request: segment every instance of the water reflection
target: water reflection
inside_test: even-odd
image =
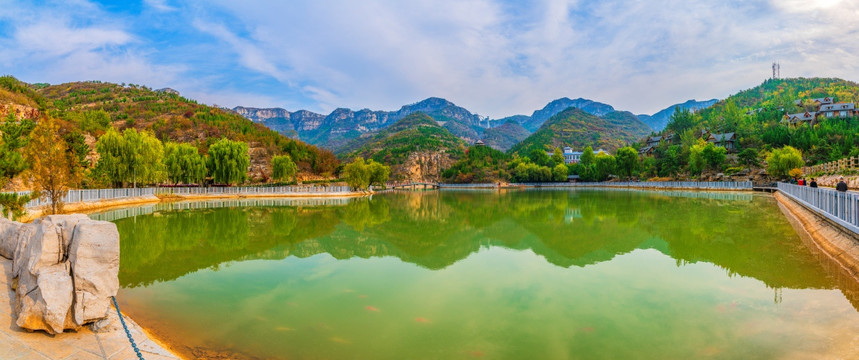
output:
[[[134,209],[147,214],[116,220],[122,235],[120,280],[123,286],[132,287],[173,279],[200,269],[216,267],[226,262],[253,259],[280,259],[293,256],[302,258],[325,252],[339,259],[392,256],[429,269],[443,269],[484,247],[498,246],[534,252],[553,264],[564,267],[589,265],[605,261],[638,248],[652,248],[672,257],[678,264],[706,262],[720,266],[732,274],[757,278],[773,288],[834,288],[833,281],[800,241],[769,198],[744,194],[742,198],[714,199],[679,193],[661,193],[630,191],[515,191],[502,194],[470,192],[397,193],[347,200],[329,200],[335,207],[323,202],[276,202],[249,204],[234,202],[208,202],[165,204]]]

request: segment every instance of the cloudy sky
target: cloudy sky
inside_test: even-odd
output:
[[[184,95],[209,104],[302,109],[325,113],[339,107],[393,110],[431,96],[444,97],[472,111],[492,118],[529,113],[558,97],[585,97],[637,113],[651,113],[686,99],[723,98],[742,89],[753,87],[771,75],[770,63],[780,61],[782,77],[819,76],[859,80],[859,1],[851,0],[646,0],[554,0],[532,1],[492,0],[292,0],[288,1],[226,0],[191,2],[177,0],[111,1],[66,0],[57,2],[0,0],[0,73],[13,75],[24,81],[57,83],[87,79],[175,88]]]

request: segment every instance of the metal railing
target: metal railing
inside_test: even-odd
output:
[[[814,188],[784,183],[778,183],[777,187],[780,192],[810,209],[853,232],[859,235],[859,194],[852,192],[839,192],[831,189],[823,188]]]
[[[498,187],[498,183],[481,183],[459,184],[447,184],[439,183],[438,186],[440,188],[447,188],[451,189],[462,188],[493,188]]]
[[[174,187],[156,188],[156,194],[195,195],[260,195],[299,194],[319,194],[342,193],[352,192],[348,186],[322,186],[314,185],[312,186],[290,186],[268,187]]]
[[[129,207],[99,212],[90,214],[89,217],[96,220],[113,221],[120,219],[151,214],[155,212],[212,209],[230,207],[302,207],[333,206],[345,206],[354,198],[297,198],[261,199],[241,199],[219,200],[193,201],[171,202]]]
[[[97,189],[75,190],[71,190],[61,199],[65,203],[94,202],[103,200],[138,197],[150,195],[154,195],[156,188],[121,188],[117,189]],[[45,197],[41,198],[35,198],[26,204],[26,208],[31,208],[48,205],[50,204],[50,199]],[[21,194],[26,194],[30,192],[22,192]]]
[[[677,189],[713,189],[736,190],[751,190],[753,187],[753,183],[749,181],[741,182],[608,182],[576,183],[563,182],[553,183],[511,183],[510,186],[541,187],[598,187],[621,188],[625,187],[638,188],[654,188]]]
[[[191,195],[279,195],[290,194],[313,195],[341,194],[351,192],[349,186],[312,186],[291,186],[269,187],[178,187],[99,189],[71,190],[61,200],[68,204],[73,203],[98,202],[96,201],[130,198],[160,194]],[[33,208],[50,204],[50,200],[46,198],[36,198],[26,204],[25,208]],[[29,192],[21,192],[18,194],[29,194]]]

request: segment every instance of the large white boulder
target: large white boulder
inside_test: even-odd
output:
[[[18,277],[18,285],[16,293],[16,310],[17,316],[16,325],[22,328],[30,330],[43,330],[52,334],[61,333],[66,329],[75,329],[79,327],[71,322],[70,311],[73,300],[73,284],[67,263],[60,263],[41,268],[35,276],[28,273]]]
[[[75,322],[80,325],[106,317],[111,303],[111,297],[115,296],[119,287],[118,275],[119,269],[119,235],[115,224],[104,221],[88,220],[77,224],[74,231],[73,241],[69,249],[69,262],[71,266],[75,288],[74,317]]]
[[[0,255],[8,259],[13,259],[14,252],[21,235],[19,230],[24,224],[16,222],[0,217]],[[29,237],[28,233],[27,237]]]
[[[92,220],[84,215],[50,216],[30,224],[17,224],[14,240],[9,240],[4,235],[15,226],[0,222],[0,234],[4,234],[2,241],[10,243],[0,245],[11,249],[14,242],[13,261],[13,276],[15,280],[17,325],[27,330],[43,330],[52,334],[61,333],[66,329],[76,329],[88,323],[106,318],[110,307],[111,299],[118,292],[119,248],[119,235],[114,223]]]

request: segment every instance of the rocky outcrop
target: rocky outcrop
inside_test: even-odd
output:
[[[420,152],[411,153],[403,164],[394,166],[392,170],[392,178],[418,182],[438,182],[441,172],[453,165],[455,161],[450,154],[443,151],[422,151]]]
[[[67,329],[77,329],[86,324],[106,317],[109,309],[110,299],[118,291],[119,249],[119,235],[114,223],[91,220],[85,215],[50,215],[31,224],[24,224],[7,221],[0,222],[0,245],[1,255],[8,258],[8,250],[13,249],[11,256],[13,263],[12,275],[16,293],[15,310],[17,316],[16,325],[28,330],[43,330],[52,334],[61,333]]]

